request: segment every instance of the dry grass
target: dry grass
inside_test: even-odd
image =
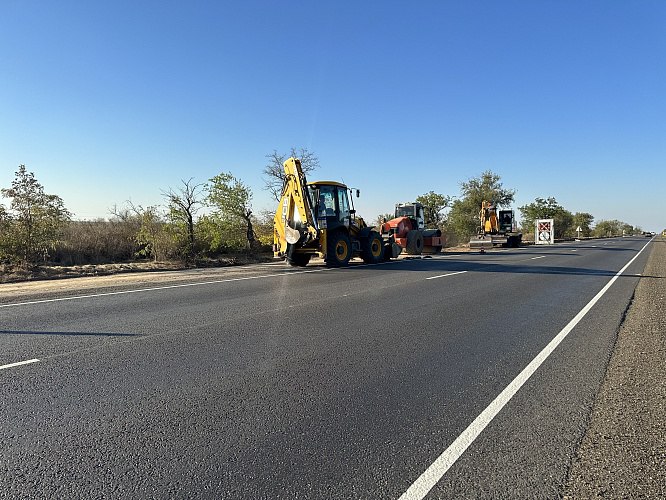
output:
[[[171,271],[198,268],[223,267],[273,261],[272,254],[237,254],[215,259],[199,259],[193,264],[186,264],[181,261],[171,261],[165,262],[143,261],[109,264],[93,264],[66,266],[54,265],[43,265],[30,268],[8,265],[0,265],[0,283],[12,283],[25,281],[48,280],[80,277],[105,276],[123,273],[159,271]]]

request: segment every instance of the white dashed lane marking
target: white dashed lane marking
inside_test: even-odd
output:
[[[41,361],[38,359],[32,359],[24,361],[18,362],[17,362],[4,365],[0,365],[0,370],[2,370],[20,366],[35,363]]]

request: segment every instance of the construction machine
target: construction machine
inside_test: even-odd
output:
[[[521,244],[523,234],[516,231],[515,214],[513,210],[501,210],[497,211],[493,203],[483,200],[479,216],[480,220],[480,228],[478,234],[470,240],[470,249],[480,249],[491,248],[494,246],[517,247]]]
[[[283,163],[285,177],[281,197],[274,219],[274,242],[273,249],[275,257],[283,257],[291,266],[306,266],[314,255],[322,257],[327,266],[338,267],[347,265],[351,257],[361,257],[365,263],[375,263],[397,257],[402,249],[392,240],[383,240],[379,233],[367,225],[362,218],[357,216],[349,192],[354,191],[359,197],[359,189],[351,190],[344,184],[333,181],[319,181],[308,183],[302,170],[300,160],[292,157]]]
[[[417,202],[409,202],[395,204],[394,218],[383,222],[380,227],[380,232],[384,240],[391,238],[408,254],[413,255],[419,255],[423,253],[439,253],[444,245],[444,241],[440,229],[425,229],[424,208],[422,204]]]

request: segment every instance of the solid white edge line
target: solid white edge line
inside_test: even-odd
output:
[[[0,370],[6,369],[28,364],[35,363],[41,361],[38,359],[31,359],[29,360],[12,363],[0,366]]]
[[[520,388],[532,375],[600,299],[620,276],[636,259],[644,250],[650,242],[648,242],[588,303],[512,381],[476,418],[453,442],[417,479],[399,498],[399,500],[422,500],[493,419],[512,398]]]
[[[445,277],[460,274],[469,272],[467,271],[459,271],[457,272],[453,272],[446,274],[430,277],[426,278],[426,280],[430,280]]]

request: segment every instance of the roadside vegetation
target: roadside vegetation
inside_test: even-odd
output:
[[[252,193],[249,187],[229,172],[223,172],[203,183],[195,183],[192,179],[181,181],[181,185],[163,190],[164,204],[146,207],[128,201],[110,208],[109,217],[92,220],[75,220],[59,196],[49,194],[25,165],[20,165],[11,186],[0,191],[6,204],[0,204],[0,261],[3,276],[12,273],[17,269],[37,271],[40,266],[73,266],[139,262],[175,262],[184,265],[214,265],[239,260],[265,259],[272,243],[272,214],[265,212],[255,215],[252,210]]]
[[[491,201],[497,208],[510,209],[514,202],[516,190],[503,187],[500,175],[489,170],[483,172],[477,177],[473,177],[460,183],[460,192],[458,196],[449,196],[432,192],[419,196],[416,200],[424,205],[428,227],[439,227],[447,237],[447,245],[452,246],[467,242],[479,229],[479,213],[482,201]],[[533,241],[535,223],[536,219],[554,219],[555,239],[572,239],[578,237],[593,237],[598,238],[640,234],[642,229],[618,220],[601,220],[594,224],[594,216],[586,212],[573,213],[561,206],[554,197],[543,198],[537,197],[533,202],[517,208],[522,217],[521,230],[523,234],[523,241]],[[379,220],[390,215],[386,214],[378,217]],[[450,208],[448,212],[444,212],[445,208]]]
[[[4,203],[0,203],[0,261],[4,275],[11,269],[28,270],[46,266],[76,266],[136,262],[175,262],[185,266],[217,265],[230,262],[236,256],[261,259],[271,255],[273,211],[254,212],[252,206],[253,193],[250,187],[230,172],[223,172],[199,184],[192,178],[162,190],[163,205],[143,206],[127,201],[110,208],[109,217],[92,220],[76,220],[59,196],[48,193],[25,165],[19,165],[11,185],[0,190]],[[477,230],[479,209],[483,200],[490,200],[499,208],[510,208],[514,202],[515,190],[503,186],[500,175],[489,170],[460,183],[460,194],[455,196],[430,191],[419,196],[414,200],[424,205],[427,228],[441,228],[449,246],[466,243]],[[532,238],[535,219],[553,218],[556,238],[591,237],[607,237],[641,233],[641,229],[617,220],[601,220],[594,223],[594,215],[584,212],[572,213],[559,204],[554,197],[539,198],[519,208],[525,241]],[[278,201],[284,179],[282,164],[289,156],[300,156],[304,173],[309,174],[319,167],[318,156],[309,150],[292,148],[287,154],[274,151],[266,156],[267,163],[263,171],[266,190]],[[393,215],[384,212],[373,223],[377,224]]]

